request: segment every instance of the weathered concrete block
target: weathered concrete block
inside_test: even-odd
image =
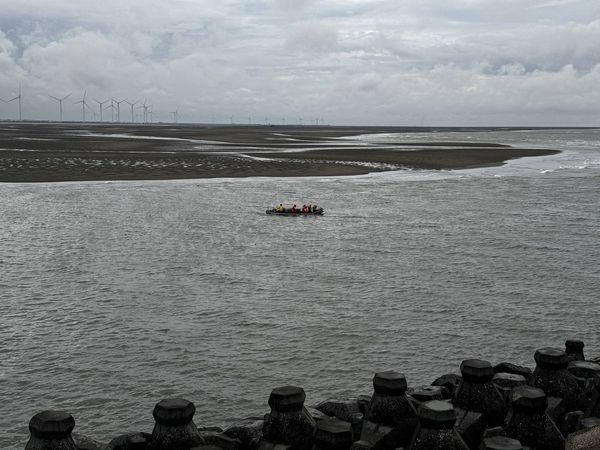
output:
[[[451,404],[443,401],[436,400],[420,404],[418,411],[419,425],[407,450],[427,450],[436,449],[465,450],[469,448],[454,428],[454,424],[456,420],[456,414],[454,409]]]
[[[263,435],[263,427],[264,423],[263,419],[251,418],[247,418],[230,426],[224,430],[224,434],[227,436],[238,439],[241,443],[240,450],[256,450]]]
[[[361,412],[364,416],[365,415],[369,405],[371,401],[372,396],[368,395],[359,395],[357,398],[357,404],[360,414]]]
[[[526,378],[521,375],[516,374],[499,372],[494,375],[492,381],[502,395],[506,405],[510,404],[510,392],[514,387],[527,384]]]
[[[447,388],[444,386],[430,385],[432,386],[424,386],[415,388],[411,393],[411,396],[420,403],[421,403],[433,400],[443,400],[449,397]]]
[[[480,448],[482,450],[523,450],[523,447],[519,441],[514,439],[498,436],[484,439]]]
[[[370,450],[371,448],[371,444],[365,441],[357,440],[359,441],[356,441],[351,445],[350,450]]]
[[[511,396],[511,408],[507,416],[504,428],[504,432],[507,437],[519,440],[522,444],[542,449],[562,449],[564,445],[564,439],[556,425],[546,413],[548,402],[546,395],[541,389],[529,386],[519,386],[513,389]]]
[[[600,449],[600,426],[596,426],[596,427],[575,432],[568,436],[565,446],[565,450],[596,450]]]
[[[71,435],[72,430],[75,426],[75,419],[69,414],[62,411],[57,411],[47,410],[33,416],[29,422],[30,438],[25,448],[27,450],[78,450]]]
[[[546,409],[546,413],[552,420],[556,425],[562,423],[564,417],[567,412],[565,408],[565,404],[564,399],[559,397],[549,396],[547,397],[548,405]]]
[[[457,418],[455,424],[455,428],[469,448],[472,450],[477,450],[480,446],[483,435],[486,428],[486,421],[484,415],[481,413],[465,410],[456,406],[455,410]]]
[[[572,411],[574,412],[569,412],[564,415],[562,422],[559,428],[561,432],[565,437],[579,429],[578,426],[579,422],[584,416],[584,411]]]
[[[509,373],[523,376],[528,382],[533,372],[529,367],[516,365],[508,362],[502,362],[494,366],[494,373]]]
[[[152,435],[148,433],[142,433],[130,433],[121,435],[111,440],[106,446],[105,450],[146,450],[152,439]]]
[[[78,450],[105,450],[106,445],[99,442],[95,440],[82,435],[76,433],[72,433],[72,437]]]
[[[374,449],[391,450],[408,444],[417,425],[417,416],[415,408],[406,396],[407,384],[404,375],[398,372],[391,371],[376,373],[373,379],[374,392],[362,425],[360,440],[368,442]]]
[[[294,449],[303,450],[312,448],[317,424],[304,407],[305,394],[303,388],[292,386],[284,386],[273,390],[269,398],[269,404],[271,408],[271,412],[265,416],[265,420],[263,428],[263,437],[258,448],[262,450],[267,450],[279,445],[289,446]]]
[[[433,386],[437,386],[446,387],[447,391],[448,398],[452,398],[456,390],[460,384],[462,380],[462,376],[455,374],[445,374],[435,380],[430,384]]]
[[[328,416],[332,416],[344,421],[349,421],[350,415],[361,412],[359,408],[357,398],[351,398],[349,399],[329,399],[318,404],[315,408]]]
[[[600,417],[589,417],[585,418],[580,418],[577,425],[578,430],[584,429],[588,429],[596,427],[596,426],[600,426]],[[600,441],[599,444],[600,446]]]
[[[534,357],[537,365],[530,383],[533,386],[542,389],[549,396],[559,397],[563,399],[566,412],[573,411],[580,409],[585,409],[587,402],[586,396],[574,377],[566,370],[569,363],[568,355],[560,349],[546,348],[536,350]]]
[[[172,398],[170,399],[165,399],[156,404],[153,413],[155,424],[152,434],[152,439],[148,448],[151,450],[164,450],[169,449],[186,450],[199,445],[204,445],[205,443],[192,419],[195,413],[195,407],[193,403],[187,400],[179,398]]]
[[[502,424],[506,414],[507,408],[503,396],[492,381],[494,374],[493,368],[489,362],[483,360],[473,359],[462,361],[461,367],[462,381],[455,393],[453,403],[460,408],[470,411],[478,412],[483,414],[488,427]]]
[[[581,360],[581,361],[585,360],[583,349],[584,347],[584,342],[580,340],[568,339],[565,343],[565,354],[566,352],[570,361],[577,360]]]
[[[306,410],[315,421],[316,422],[320,422],[318,421],[331,417],[326,414],[313,407],[306,407]]]
[[[317,450],[348,450],[353,442],[353,435],[350,423],[338,419],[334,417],[322,420],[317,425],[315,436],[314,449]]]
[[[241,446],[241,440],[228,436],[223,433],[211,431],[201,431],[200,434],[204,441],[206,445],[212,445],[217,446],[224,450],[240,450]]]

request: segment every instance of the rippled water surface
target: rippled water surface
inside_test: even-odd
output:
[[[153,405],[163,397],[182,396],[195,402],[197,425],[224,425],[240,417],[266,412],[269,390],[281,384],[303,385],[309,404],[328,397],[369,393],[373,371],[388,369],[403,371],[411,385],[428,383],[445,372],[456,372],[462,359],[473,357],[532,365],[535,348],[562,345],[568,336],[584,339],[587,353],[600,355],[599,257],[600,157],[597,129],[523,132],[438,133],[433,139],[462,141],[466,139],[562,149],[561,155],[516,160],[503,167],[447,172],[411,171],[338,179],[272,179],[0,185],[1,278],[0,355],[0,448],[23,448],[28,436],[27,423],[33,414],[44,409],[65,409],[75,416],[78,431],[104,441],[130,430],[151,431]],[[265,208],[277,202],[316,201],[327,210],[325,217],[295,218],[265,216]],[[432,139],[432,135],[412,135],[405,140]],[[365,139],[387,140],[385,135]]]

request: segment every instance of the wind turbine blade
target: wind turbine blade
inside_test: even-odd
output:
[[[69,96],[70,98],[71,93],[69,93],[69,94],[62,98],[61,100],[64,100],[68,98]]]
[[[51,97],[51,98],[57,100],[55,101],[60,101],[62,100],[58,98],[51,95],[48,96]]]

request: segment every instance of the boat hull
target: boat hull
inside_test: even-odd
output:
[[[267,215],[293,216],[322,216],[323,214],[323,208],[320,208],[316,210],[317,211],[304,213],[300,211],[292,213],[291,211],[279,212],[274,209],[267,209],[266,212]]]

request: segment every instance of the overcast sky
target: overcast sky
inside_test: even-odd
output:
[[[58,119],[58,103],[48,97],[72,94],[63,104],[65,120],[81,119],[81,105],[74,104],[85,92],[99,120],[98,106],[92,99],[119,98],[144,101],[154,106],[154,120],[171,121],[177,108],[182,122],[227,122],[280,123],[313,123],[317,117],[331,124],[404,125],[600,125],[600,0],[103,0],[0,0],[0,98],[9,99],[18,94],[18,83],[22,85],[24,119]],[[17,101],[0,105],[0,119],[19,117]],[[131,120],[131,107],[121,104],[121,118]]]

